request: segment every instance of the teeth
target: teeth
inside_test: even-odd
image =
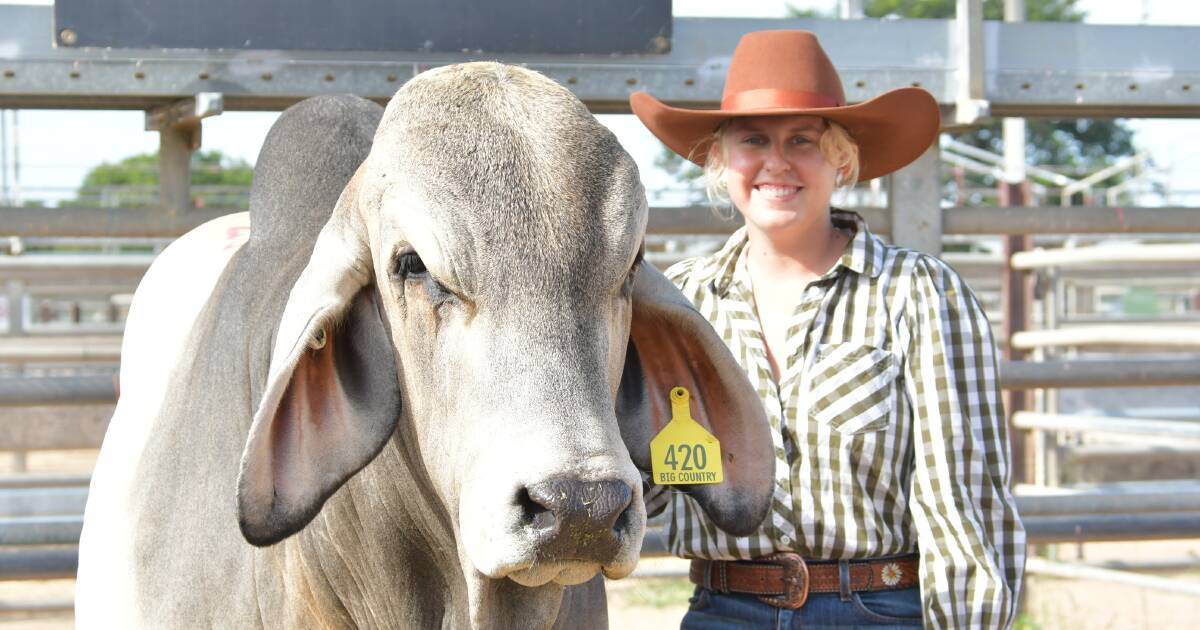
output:
[[[780,198],[798,191],[798,187],[794,186],[786,186],[765,184],[757,187],[757,189],[760,193],[769,198]]]

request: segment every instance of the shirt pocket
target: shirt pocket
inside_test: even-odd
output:
[[[887,428],[895,403],[899,367],[895,358],[890,352],[872,346],[856,343],[827,344],[818,348],[812,368],[809,392],[809,415],[814,420],[844,434],[858,434]]]

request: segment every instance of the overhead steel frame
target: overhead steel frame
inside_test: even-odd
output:
[[[628,112],[628,94],[644,89],[673,104],[713,107],[719,100],[730,53],[743,32],[765,28],[806,28],[817,32],[842,73],[849,101],[859,101],[895,87],[916,85],[929,89],[943,106],[946,124],[975,121],[978,116],[1200,116],[1200,57],[1190,54],[1200,27],[1103,26],[1065,23],[983,22],[978,0],[960,0],[962,20],[847,20],[675,19],[671,51],[661,55],[485,55],[536,69],[571,89],[596,112]],[[3,208],[3,233],[21,236],[97,234],[103,228],[126,234],[175,236],[217,213],[189,209],[185,154],[197,145],[201,118],[224,110],[277,110],[316,94],[351,93],[384,102],[407,80],[428,68],[480,58],[469,54],[351,52],[82,49],[52,46],[52,7],[0,6],[0,108],[139,109],[147,111],[147,128],[162,131],[163,209],[156,213],[115,210],[35,211]],[[955,210],[938,214],[926,201],[935,198],[928,182],[937,181],[937,159],[922,159],[892,177],[893,207],[887,228],[898,227],[894,240],[935,254],[941,246],[937,226],[946,234],[960,234]],[[1114,231],[1157,231],[1166,223],[1200,224],[1191,210],[1126,208]],[[1005,211],[1030,234],[1069,230],[1038,209],[1017,207]],[[696,212],[681,225],[668,224],[666,232],[700,223],[701,231],[728,230],[729,226],[711,226]],[[988,222],[990,233],[1007,232],[1002,221]]]
[[[512,55],[483,56],[535,68],[568,87],[598,112],[628,112],[627,97],[634,90],[647,90],[670,102],[710,107],[719,101],[730,53],[742,33],[763,28],[805,28],[815,31],[841,71],[848,99],[855,102],[895,87],[920,84],[948,108],[960,101],[960,83],[969,82],[966,97],[986,100],[993,116],[1050,116],[1195,117],[1200,115],[1200,59],[1192,53],[1200,27],[1112,26],[1069,23],[980,22],[978,28],[961,28],[955,20],[791,20],[676,18],[671,52],[661,55],[596,56]],[[80,49],[51,47],[51,8],[34,6],[0,6],[0,107],[87,109],[151,109],[207,92],[224,94],[225,110],[278,110],[311,95],[347,92],[382,101],[418,72],[437,66],[480,58],[476,55],[408,52],[380,53],[260,51]],[[959,56],[965,48],[972,71],[960,72]],[[982,41],[973,43],[960,33],[981,33]]]

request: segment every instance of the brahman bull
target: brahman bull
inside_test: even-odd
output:
[[[664,277],[641,259],[648,210],[636,167],[615,139],[570,92],[535,72],[489,62],[441,68],[419,75],[399,90],[386,109],[352,97],[310,99],[281,114],[259,156],[249,214],[215,220],[172,243],[149,270],[133,301],[123,348],[120,400],[95,471],[81,542],[76,611],[80,627],[246,627],[523,628],[605,626],[603,577],[622,578],[636,565],[645,525],[641,470],[650,470],[648,441],[666,423],[671,386],[690,388],[694,415],[721,440],[726,482],[685,488],[724,529],[745,533],[767,513],[774,456],[761,404],[719,338]]]

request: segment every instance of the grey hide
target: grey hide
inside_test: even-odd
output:
[[[284,111],[260,153],[250,208],[251,236],[224,267],[176,356],[130,355],[169,372],[161,401],[145,418],[132,418],[139,383],[124,383],[115,421],[149,433],[138,453],[122,452],[111,428],[101,463],[137,458],[127,481],[97,470],[81,547],[79,626],[215,627],[526,628],[607,626],[602,577],[623,578],[636,564],[645,524],[640,471],[648,466],[648,441],[669,418],[669,387],[682,384],[693,390],[694,415],[722,440],[726,484],[682,488],[725,529],[746,534],[767,512],[775,457],[758,398],[720,340],[662,275],[641,260],[647,206],[635,165],[614,138],[570,92],[530,70],[480,62],[427,71],[402,87],[385,110],[358,98],[321,96]]]

